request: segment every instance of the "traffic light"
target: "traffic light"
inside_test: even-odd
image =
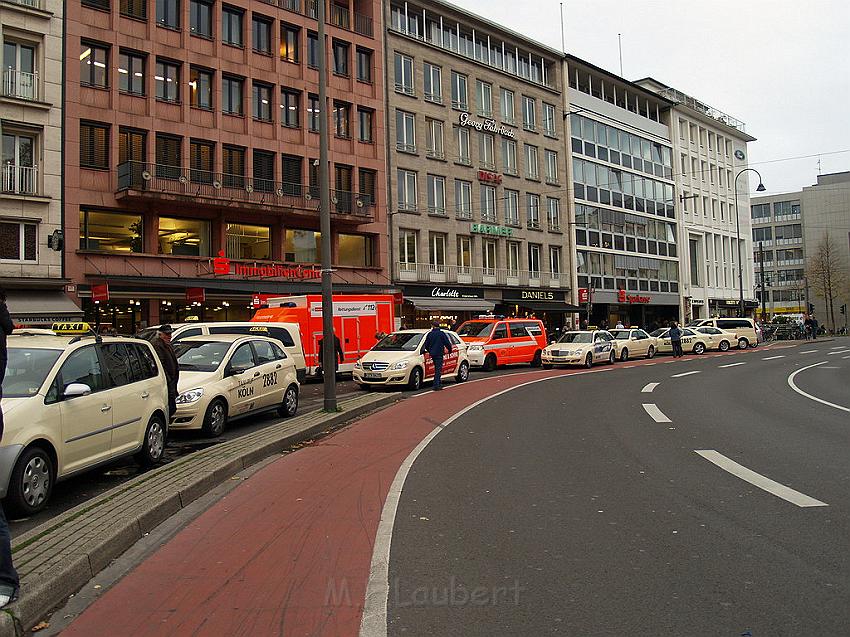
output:
[[[808,313],[810,314],[814,313],[814,304],[810,303],[808,303]]]
[[[842,314],[846,314],[847,305],[845,304],[840,307],[840,313]]]

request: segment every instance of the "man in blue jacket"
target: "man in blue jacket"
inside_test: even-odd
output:
[[[435,366],[433,388],[435,391],[442,390],[441,379],[444,353],[451,353],[452,345],[448,337],[442,330],[438,321],[432,321],[432,329],[426,336],[424,344],[424,348],[430,355]]]
[[[669,335],[671,342],[674,357],[683,357],[682,341],[681,343],[682,335],[682,331],[676,322],[674,321],[669,331]]]

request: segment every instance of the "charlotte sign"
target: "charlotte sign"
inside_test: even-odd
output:
[[[316,268],[305,268],[301,265],[291,265],[274,263],[266,265],[248,265],[237,263],[231,263],[230,259],[225,256],[223,251],[219,251],[218,256],[213,261],[213,271],[216,276],[223,276],[232,275],[243,278],[266,278],[317,279],[321,279],[321,270]]]
[[[498,124],[494,119],[475,119],[467,112],[461,112],[459,116],[459,122],[460,126],[473,128],[479,131],[495,133],[508,138],[515,139],[515,132],[511,128]]]

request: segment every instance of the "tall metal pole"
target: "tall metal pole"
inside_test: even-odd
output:
[[[767,322],[766,315],[766,296],[767,292],[765,284],[764,259],[763,242],[759,241],[759,246],[760,275],[761,291],[762,315],[762,322]]]
[[[318,22],[319,108],[319,137],[320,143],[319,158],[320,220],[321,244],[321,273],[323,332],[322,363],[324,390],[324,410],[328,412],[338,412],[336,392],[336,354],[333,324],[333,299],[331,257],[331,237],[330,194],[328,155],[329,140],[327,102],[327,51],[325,29],[326,0],[316,0],[318,7],[317,17]]]
[[[739,290],[739,317],[742,318],[745,316],[743,290],[743,274],[742,251],[742,245],[740,231],[740,214],[738,206],[738,195],[737,182],[741,174],[750,171],[755,172],[759,178],[759,185],[756,191],[761,192],[765,190],[760,173],[756,169],[750,168],[744,168],[737,173],[734,181],[735,201],[736,227],[738,260]]]
[[[810,315],[809,306],[809,285],[807,276],[804,275],[805,293],[805,299],[804,313],[807,317]]]

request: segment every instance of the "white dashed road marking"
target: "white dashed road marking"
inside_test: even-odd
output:
[[[724,470],[739,478],[748,482],[759,488],[800,507],[815,507],[828,506],[828,504],[801,493],[753,471],[745,467],[714,450],[694,450],[697,454]]]
[[[808,351],[803,351],[799,353],[801,354],[807,354],[816,353],[820,350],[806,350]]]
[[[786,356],[784,355],[778,355],[776,356],[766,357],[761,360],[767,361],[784,358]]]
[[[743,365],[747,363],[743,362],[735,362],[737,363],[733,363],[722,365],[720,365],[719,368],[726,368]]]
[[[850,349],[843,349],[841,350],[828,352],[828,355],[845,354],[849,352],[850,352]]]
[[[673,422],[654,404],[643,404],[642,406],[649,416],[653,418],[656,423],[668,423]]]
[[[644,393],[650,393],[660,384],[656,382],[654,383],[649,383],[642,388],[641,392]]]
[[[676,374],[670,377],[672,378],[677,378],[695,374],[702,373],[698,370],[692,370],[694,371],[690,371],[677,374]]]

